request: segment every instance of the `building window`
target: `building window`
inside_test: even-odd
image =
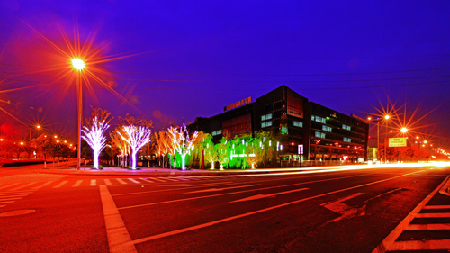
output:
[[[303,122],[293,121],[293,126],[299,127],[303,127]]]
[[[345,131],[346,130],[351,131],[351,127],[347,125],[343,124],[342,127]]]
[[[325,139],[326,135],[325,133],[319,132],[316,131],[315,133],[315,137]]]
[[[331,132],[332,130],[332,128],[328,126],[322,125],[322,130],[324,131]]]
[[[316,116],[312,115],[311,118],[312,121],[314,121],[322,123],[326,123],[326,118],[320,117],[321,116]]]
[[[261,124],[261,128],[263,128],[267,127],[272,126],[272,121],[268,121],[266,122],[262,122]]]
[[[268,113],[270,114],[263,115],[261,116],[261,120],[264,121],[272,119],[272,113]]]
[[[351,138],[344,137],[343,140],[346,142],[351,142]]]
[[[219,135],[223,132],[220,130],[216,131],[212,131],[211,135],[214,136]]]

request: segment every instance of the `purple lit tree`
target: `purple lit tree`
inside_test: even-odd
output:
[[[188,152],[193,148],[193,145],[198,136],[198,132],[194,131],[192,135],[190,135],[184,123],[183,122],[183,126],[178,129],[179,128],[170,127],[168,130],[168,134],[176,151],[180,154],[182,162],[182,169],[185,170],[185,157]]]
[[[137,169],[137,154],[139,150],[146,144],[150,141],[152,122],[144,119],[138,119],[131,116],[128,113],[126,118],[118,117],[121,122],[121,126],[117,132],[121,136],[122,140],[126,141],[129,145],[131,150],[130,159],[131,157],[131,169]]]
[[[108,116],[109,117],[110,113],[106,110],[99,108],[93,108],[93,112],[92,117],[86,120],[86,125],[84,126],[82,132],[85,134],[81,137],[89,144],[93,151],[93,163],[94,168],[99,169],[99,163],[98,159],[101,152],[104,148],[106,139],[103,134],[110,126],[109,123],[112,118],[107,121]]]

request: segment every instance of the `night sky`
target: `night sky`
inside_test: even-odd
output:
[[[450,48],[450,1],[204,1],[37,1],[3,0],[0,4],[0,76],[3,81],[2,90],[28,86],[34,88],[13,92],[0,93],[0,99],[11,102],[0,106],[25,122],[38,118],[44,120],[49,128],[64,130],[75,136],[76,124],[76,105],[74,84],[69,85],[66,78],[55,79],[67,70],[55,70],[58,52],[37,33],[64,49],[63,34],[73,39],[74,24],[78,26],[81,41],[93,41],[93,47],[102,48],[100,56],[112,58],[127,57],[102,64],[101,68],[107,71],[98,75],[135,106],[122,102],[108,90],[93,81],[92,86],[97,99],[85,88],[84,111],[87,117],[91,112],[89,104],[110,110],[115,118],[130,113],[135,116],[144,116],[154,121],[155,129],[167,126],[169,121],[190,123],[198,116],[208,117],[223,112],[223,107],[250,96],[254,99],[284,84],[314,102],[346,114],[354,113],[362,117],[387,103],[389,97],[398,107],[407,105],[407,122],[415,108],[420,107],[411,121],[415,122],[425,114],[430,113],[413,126],[430,125],[415,130],[429,135],[450,138],[448,130],[450,106],[449,86]],[[8,122],[10,118],[3,116],[2,120]]]

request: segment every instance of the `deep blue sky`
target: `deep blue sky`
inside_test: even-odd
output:
[[[52,60],[36,60],[37,55],[58,54],[25,25],[23,21],[56,43],[61,42],[61,34],[56,27],[60,25],[71,38],[74,24],[78,24],[81,41],[95,33],[94,46],[108,44],[103,55],[123,55],[142,54],[109,63],[103,66],[115,76],[116,90],[133,101],[138,109],[155,122],[157,128],[167,125],[167,121],[192,122],[196,116],[208,117],[222,112],[224,106],[250,96],[254,99],[281,85],[286,85],[312,101],[347,114],[354,113],[361,116],[374,111],[373,106],[380,107],[379,100],[385,105],[388,96],[400,106],[408,101],[407,110],[412,111],[419,106],[419,112],[413,120],[439,106],[439,108],[420,121],[421,124],[437,123],[436,128],[420,129],[430,134],[450,137],[448,132],[450,105],[449,97],[450,35],[450,1],[272,1],[128,1],[36,1],[2,0],[0,11],[0,77],[9,79],[4,88],[34,84],[12,81],[16,80],[45,81],[46,76],[31,75],[38,67],[46,67]],[[64,80],[51,87],[39,88],[2,95],[18,106],[3,105],[23,117],[35,117],[37,108],[42,107],[41,116],[54,128],[75,132],[75,98],[73,86],[63,95]],[[85,94],[85,113],[90,114],[90,105],[109,109],[116,118],[128,112],[138,117],[143,114],[126,104],[120,106],[120,101],[98,85],[94,85],[98,103],[89,94]],[[14,76],[10,73],[22,73],[27,75]]]

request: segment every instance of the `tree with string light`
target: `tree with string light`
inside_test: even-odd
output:
[[[110,127],[109,123],[112,119],[107,120],[111,113],[106,110],[99,108],[93,108],[93,113],[91,117],[86,120],[86,125],[84,126],[82,131],[84,135],[82,137],[88,144],[92,148],[93,152],[93,163],[94,168],[99,169],[99,163],[98,159],[102,150],[104,149],[105,145],[106,138],[104,136],[104,132]]]
[[[126,118],[119,117],[121,127],[117,132],[121,137],[125,141],[129,144],[131,151],[131,169],[137,169],[137,154],[140,149],[150,141],[151,131],[150,129],[153,125],[152,121],[144,119],[140,119],[130,116],[128,113]]]
[[[188,153],[193,147],[193,145],[198,136],[198,132],[194,131],[191,135],[189,132],[186,127],[184,123],[183,122],[183,126],[179,127],[179,128],[171,126],[167,131],[168,135],[172,141],[172,143],[175,148],[176,152],[180,154],[182,162],[182,170],[185,170],[185,158]]]

